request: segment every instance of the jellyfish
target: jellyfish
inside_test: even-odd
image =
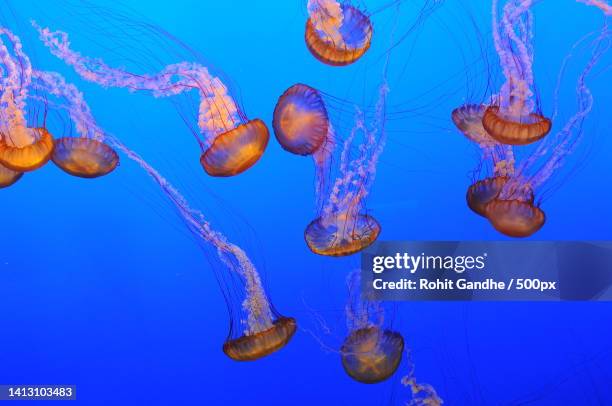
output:
[[[296,84],[287,89],[280,97],[275,108],[273,118],[273,127],[274,133],[280,145],[289,152],[299,155],[312,155],[319,150],[328,139],[330,127],[328,112],[322,97],[318,90],[303,84]]]
[[[2,183],[3,187],[9,186],[20,179],[20,173],[37,170],[50,160],[54,145],[53,137],[44,125],[29,127],[26,117],[26,103],[28,87],[31,80],[32,67],[29,60],[23,51],[20,39],[4,27],[0,27],[0,66],[2,76],[0,80],[0,163],[4,179]],[[6,43],[1,38],[6,38]]]
[[[153,74],[141,74],[110,66],[100,59],[95,59],[84,56],[70,48],[70,42],[66,33],[59,31],[52,32],[47,28],[42,28],[34,23],[39,32],[41,39],[53,54],[75,69],[82,78],[105,87],[127,88],[132,91],[146,91],[157,97],[169,97],[196,90],[200,100],[198,108],[198,127],[200,134],[198,141],[202,150],[200,163],[207,174],[217,177],[227,177],[239,174],[250,168],[261,158],[268,144],[269,132],[265,124],[259,119],[248,120],[228,91],[227,87],[219,78],[212,75],[206,67],[194,62],[181,62],[165,66],[160,72]]]
[[[78,137],[62,137],[55,140],[55,147],[51,159],[60,169],[73,176],[85,178],[97,178],[111,173],[119,164],[119,157],[115,150],[104,141],[104,132],[95,126],[90,125],[83,128],[77,128]],[[68,85],[62,76],[56,73],[34,70],[32,74],[32,89],[47,98],[53,96],[69,100],[73,104],[80,104],[84,107],[80,110],[73,109],[69,111],[73,114],[90,114],[80,92],[73,86]],[[79,124],[85,122],[78,117],[71,117],[73,122]]]
[[[501,23],[498,19],[498,0],[493,0],[493,32],[494,42],[506,81],[502,87],[495,103],[487,107],[482,118],[483,127],[491,137],[503,144],[512,145],[525,145],[533,143],[543,138],[550,132],[552,124],[551,120],[540,113],[536,108],[533,89],[534,81],[532,68],[533,60],[532,42],[533,38],[533,16],[531,10],[533,0],[518,2],[509,0],[503,8]]]
[[[298,327],[294,318],[281,316],[273,307],[268,298],[258,271],[243,249],[232,243],[221,233],[213,229],[202,213],[191,207],[183,195],[154,168],[135,152],[131,150],[115,137],[106,133],[97,124],[83,98],[82,94],[74,85],[66,83],[58,74],[41,76],[54,78],[45,82],[45,88],[50,88],[52,93],[60,99],[51,106],[67,112],[81,136],[85,139],[91,134],[102,137],[109,146],[122,153],[146,172],[161,189],[190,230],[198,239],[213,249],[221,262],[228,269],[230,278],[235,278],[243,287],[243,299],[240,303],[240,309],[233,309],[232,313],[238,313],[246,315],[240,321],[240,329],[230,328],[230,335],[223,345],[222,350],[229,358],[239,361],[256,360],[280,350],[289,342]],[[228,289],[224,296],[231,297],[235,289]],[[231,336],[236,330],[241,334],[237,337]]]
[[[340,351],[343,368],[350,377],[359,382],[369,384],[379,383],[386,380],[396,372],[401,361],[404,348],[404,341],[402,335],[384,327],[384,312],[380,302],[360,298],[360,286],[361,282],[360,270],[351,272],[347,278],[349,290],[349,300],[346,306],[346,316],[349,333],[341,347]]]
[[[333,66],[345,66],[353,63],[363,56],[370,47],[373,31],[370,19],[366,14],[347,2],[341,2],[334,0],[308,0],[307,8],[309,17],[306,24],[305,39],[307,47],[314,57],[325,64]]]
[[[578,107],[576,112],[554,136],[550,136],[542,143],[525,159],[518,166],[515,174],[505,181],[497,197],[488,203],[485,207],[485,215],[496,230],[508,236],[521,238],[530,236],[542,228],[546,221],[546,215],[540,207],[540,201],[535,201],[535,197],[556,172],[560,170],[567,156],[576,151],[584,132],[583,124],[592,109],[594,101],[592,94],[586,83],[587,79],[601,58],[606,54],[610,47],[610,33],[607,23],[593,41],[591,34],[586,36],[574,45],[571,52],[566,57],[559,75],[555,95],[556,102],[558,105],[558,91],[569,59],[573,56],[573,52],[586,41],[590,41],[586,49],[591,49],[591,56],[584,69],[578,77],[576,88]]]

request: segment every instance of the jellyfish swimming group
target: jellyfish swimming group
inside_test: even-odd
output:
[[[271,301],[257,266],[246,251],[211,226],[215,220],[192,206],[177,188],[135,151],[127,147],[118,136],[109,133],[97,122],[81,90],[59,73],[38,69],[19,37],[7,28],[0,27],[0,188],[8,188],[50,162],[71,176],[89,179],[100,178],[119,171],[120,156],[134,162],[155,183],[190,232],[223,270],[211,267],[217,280],[231,281],[226,284],[219,283],[230,312],[230,330],[219,351],[234,361],[254,361],[274,354],[289,344],[298,330],[297,319],[279,313]],[[468,141],[476,145],[485,175],[474,179],[466,193],[467,207],[504,235],[516,238],[532,237],[548,220],[542,206],[543,187],[558,173],[584,136],[584,121],[593,109],[594,100],[587,83],[598,63],[611,47],[609,26],[585,36],[571,50],[590,54],[576,82],[577,109],[564,121],[555,109],[546,115],[539,99],[533,67],[535,54],[533,0],[507,0],[500,9],[500,0],[492,0],[492,41],[504,82],[489,99],[460,105],[450,113],[453,124]],[[362,252],[377,241],[383,226],[366,206],[387,141],[387,113],[390,88],[388,77],[389,50],[386,50],[382,77],[369,106],[358,107],[354,102],[347,103],[355,110],[348,129],[340,124],[325,87],[296,83],[282,92],[273,109],[271,124],[275,138],[284,151],[300,157],[311,157],[314,164],[314,214],[303,217],[304,234],[292,236],[322,261],[335,261]],[[164,63],[162,69],[142,72],[112,65],[99,58],[86,56],[72,47],[67,33],[31,23],[43,46],[83,80],[107,88],[118,88],[171,100],[187,94],[196,95],[194,121],[200,166],[209,176],[225,178],[242,174],[258,163],[267,149],[270,133],[264,120],[248,118],[227,84],[199,60]],[[349,297],[344,310],[347,329],[340,344],[335,347],[342,369],[354,382],[376,384],[392,378],[406,359],[406,342],[379,302],[362,296],[359,271],[348,275]],[[374,31],[371,13],[351,1],[308,0],[304,40],[310,53],[323,64],[336,67],[368,62]],[[417,383],[412,372],[402,381],[412,392],[415,405],[439,405],[443,403],[432,386]],[[601,10],[608,17],[612,12],[609,5],[601,0],[577,0]],[[558,81],[565,75],[571,52],[564,62]],[[61,126],[49,119],[60,117]]]
[[[491,168],[487,178],[477,180],[467,189],[466,198],[468,207],[477,214],[486,218],[497,231],[509,237],[520,238],[528,237],[539,231],[545,224],[546,217],[538,197],[540,190],[560,168],[563,161],[576,149],[583,134],[582,123],[592,109],[593,98],[586,81],[595,66],[609,48],[610,33],[607,24],[597,33],[589,35],[574,45],[573,50],[581,46],[591,51],[591,57],[577,80],[576,95],[578,109],[555,135],[550,135],[554,120],[543,116],[534,100],[533,49],[533,1],[517,2],[509,1],[504,5],[501,18],[498,18],[498,0],[493,0],[492,5],[494,43],[506,82],[488,104],[467,104],[454,109],[451,115],[452,121],[462,134],[480,148],[483,162]],[[517,156],[530,143],[532,148],[523,159],[517,160]],[[564,61],[557,86],[557,91],[566,65],[572,53]]]

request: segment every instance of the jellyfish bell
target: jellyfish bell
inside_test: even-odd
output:
[[[508,177],[497,176],[484,179],[476,182],[469,187],[466,195],[466,199],[468,206],[472,211],[481,216],[486,217],[486,208],[487,204],[498,197],[505,184],[508,182]]]
[[[455,125],[465,137],[481,146],[490,146],[496,143],[484,128],[482,123],[482,119],[487,107],[486,105],[476,104],[465,104],[453,110],[451,116],[452,120]]]
[[[200,162],[205,171],[211,176],[220,177],[227,177],[237,175],[245,171],[254,165],[262,156],[267,146],[269,139],[269,131],[266,125],[260,119],[254,119],[231,130],[220,134],[215,138],[211,146],[201,154]]]
[[[489,106],[484,113],[482,120],[482,124],[487,133],[498,142],[508,145],[518,145],[516,146],[531,144],[543,138],[550,132],[552,125],[551,120],[538,113],[531,113],[518,117],[512,117],[500,110],[500,106]]]
[[[296,84],[287,89],[279,98],[273,114],[273,127],[276,138],[282,147],[289,152],[300,155],[311,155],[318,151],[327,139],[330,125],[327,109],[319,91],[309,86],[302,84]]]
[[[370,47],[373,31],[372,25],[369,17],[352,5],[345,3],[341,4],[333,0],[309,0],[309,7],[310,16],[306,24],[305,39],[307,47],[314,57],[325,64],[333,66],[345,66],[353,63],[363,56]],[[330,7],[335,11],[329,12]]]
[[[520,200],[503,200],[495,199],[486,205],[485,212],[487,218],[496,230],[507,236],[518,238],[523,238],[531,236],[542,228],[545,223],[546,219],[545,213],[538,207],[533,202]]]
[[[283,348],[290,340],[293,336],[297,328],[295,319],[288,317],[279,317],[269,329],[250,335],[244,335],[238,338],[226,341],[223,346],[223,352],[230,358],[237,361],[249,361],[256,360],[271,354]]]
[[[97,178],[108,174],[114,170],[119,163],[119,158],[117,153],[108,145],[100,141],[93,139],[81,137],[64,137],[55,141],[55,148],[52,157],[53,162],[61,169],[71,175],[84,178]]]
[[[26,172],[35,170],[45,165],[51,157],[54,147],[54,141],[52,136],[45,127],[29,128],[24,127],[8,134],[3,134],[0,138],[0,163],[7,168],[17,172]]]
[[[6,188],[11,186],[19,180],[20,180],[24,173],[14,171],[5,167],[0,164],[0,188]]]
[[[311,251],[318,255],[329,256],[347,256],[361,251],[371,245],[378,237],[381,230],[381,225],[372,216],[365,214],[359,214],[355,216],[349,215],[345,213],[339,213],[332,218],[324,217],[320,217],[311,222],[307,227],[304,234],[307,245]]]
[[[402,336],[398,333],[387,329],[383,330],[377,327],[366,327],[351,332],[344,342],[341,348],[341,354],[342,364],[347,374],[352,378],[361,383],[372,384],[381,382],[387,379],[394,374],[400,363],[404,348],[404,341]]]

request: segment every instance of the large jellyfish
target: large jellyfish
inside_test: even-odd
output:
[[[573,50],[565,59],[559,77],[556,95],[558,95],[558,90],[568,62],[577,48],[585,42],[589,43],[586,48],[591,50],[591,56],[586,66],[578,78],[576,88],[576,93],[578,108],[576,112],[554,136],[550,136],[523,161],[517,167],[516,172],[503,186],[497,198],[490,202],[485,208],[486,216],[494,227],[503,234],[513,237],[526,237],[535,233],[544,225],[546,218],[538,203],[534,203],[534,196],[545,184],[562,166],[567,156],[574,152],[583,136],[584,129],[583,124],[593,106],[593,95],[585,82],[600,59],[610,49],[610,30],[606,24],[594,40],[590,34],[574,45]]]
[[[552,124],[551,120],[543,116],[538,110],[534,101],[533,50],[532,46],[533,34],[533,16],[531,10],[534,0],[516,1],[508,1],[503,8],[501,21],[498,20],[498,0],[493,0],[493,34],[495,47],[499,56],[501,65],[506,81],[503,85],[495,103],[487,107],[482,118],[482,124],[490,136],[502,144],[517,145],[524,145],[533,143],[545,137],[550,131]]]
[[[308,0],[307,8],[309,17],[306,24],[305,35],[306,44],[311,53],[320,61],[326,64],[334,66],[344,66],[353,63],[363,56],[370,47],[373,31],[370,19],[366,14],[348,2],[341,2],[334,0]]]
[[[0,187],[8,187],[20,179],[21,173],[38,169],[47,163],[51,156],[54,146],[53,137],[45,127],[44,124],[31,127],[27,123],[26,101],[31,78],[32,67],[28,58],[23,52],[19,38],[3,27],[0,27],[0,67],[2,76],[0,80],[0,166]]]
[[[41,39],[54,55],[73,67],[82,78],[106,87],[126,88],[132,91],[147,91],[158,97],[169,97],[194,90],[198,92],[200,100],[198,108],[198,127],[201,134],[198,140],[202,150],[200,162],[205,171],[211,176],[222,177],[234,176],[247,170],[257,162],[265,151],[269,138],[269,133],[265,124],[259,119],[248,120],[235,101],[230,95],[226,86],[219,78],[212,75],[207,68],[197,63],[183,62],[169,65],[156,74],[140,74],[109,66],[100,59],[89,58],[71,49],[67,33],[59,31],[53,32],[46,28],[39,27],[35,24],[40,34]]]
[[[236,332],[233,325],[230,331],[230,335],[223,345],[223,351],[230,358],[240,361],[256,360],[279,350],[287,344],[295,332],[297,327],[295,319],[279,315],[273,308],[264,289],[261,279],[254,265],[242,249],[228,241],[224,235],[213,229],[202,213],[190,207],[186,199],[163,176],[136,153],[128,148],[115,137],[107,134],[98,126],[80,92],[74,85],[68,84],[57,74],[52,74],[53,79],[46,82],[45,86],[53,89],[52,93],[59,98],[54,107],[67,111],[77,131],[84,138],[88,138],[89,134],[104,134],[106,142],[136,163],[158,184],[192,233],[213,248],[221,262],[229,269],[232,277],[237,278],[244,287],[244,297],[240,304],[241,309],[233,309],[232,313],[245,314],[241,321],[240,335],[236,337],[231,335]],[[225,291],[227,298],[234,293]]]
[[[346,316],[349,333],[340,349],[342,364],[347,374],[358,382],[369,384],[378,383],[387,379],[395,373],[401,361],[404,348],[404,341],[402,336],[397,332],[384,328],[384,311],[380,302],[371,301],[366,298],[362,299],[360,295],[361,287],[360,270],[348,274],[349,300],[346,306]]]

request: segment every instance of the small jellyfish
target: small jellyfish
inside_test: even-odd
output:
[[[54,152],[52,156],[52,160],[56,165],[69,174],[79,177],[86,178],[95,178],[106,175],[113,171],[117,166],[119,162],[119,158],[116,152],[110,147],[104,143],[95,139],[75,137],[65,137],[56,140]]]
[[[50,158],[54,147],[53,137],[44,126],[36,127],[29,127],[26,118],[26,103],[28,87],[31,79],[32,68],[29,60],[23,52],[20,39],[5,28],[0,27],[0,37],[5,37],[10,47],[5,46],[5,41],[0,38],[0,71],[2,75],[0,79],[0,103],[3,107],[0,111],[0,164],[6,168],[16,172],[26,172],[35,170],[46,164]]]
[[[217,177],[226,177],[238,175],[250,168],[261,158],[268,144],[269,132],[262,120],[248,120],[229,93],[225,84],[217,77],[211,75],[206,67],[194,62],[182,62],[164,66],[157,74],[138,74],[109,66],[99,59],[88,58],[71,49],[67,33],[59,31],[53,32],[46,28],[41,28],[34,23],[40,34],[40,38],[53,54],[74,68],[77,73],[85,79],[105,87],[127,88],[133,91],[146,91],[157,97],[172,97],[195,90],[199,94],[198,117],[198,127],[200,135],[195,135],[202,150],[200,161],[203,168],[209,175]]]
[[[5,188],[10,186],[17,182],[23,175],[23,173],[14,171],[5,167],[0,164],[0,188]]]
[[[359,382],[369,384],[378,383],[387,379],[395,373],[401,361],[404,349],[404,340],[400,334],[384,327],[384,310],[381,302],[366,297],[362,298],[360,289],[361,281],[360,271],[356,270],[350,273],[347,278],[347,283],[349,290],[349,299],[345,307],[347,325],[349,332],[340,349],[342,364],[346,373],[352,378]]]
[[[363,56],[370,47],[373,31],[372,25],[369,17],[361,11],[348,3],[341,3],[335,0],[309,0],[307,5],[309,17],[306,24],[305,38],[306,44],[311,53],[320,61],[326,64],[334,66],[345,66],[353,63]]]
[[[270,328],[251,335],[244,335],[238,338],[226,341],[223,346],[223,351],[228,357],[238,361],[247,361],[256,360],[272,353],[280,349],[286,345],[295,333],[297,326],[295,319],[286,317],[281,317],[276,320]]]
[[[533,36],[533,18],[531,10],[532,1],[518,3],[510,0],[504,5],[501,21],[498,21],[498,0],[493,0],[493,30],[494,42],[506,80],[497,98],[496,105],[492,105],[487,108],[482,119],[482,123],[489,135],[502,144],[511,145],[524,145],[533,143],[545,137],[551,131],[552,121],[536,111],[533,97],[534,78],[533,73],[533,49],[531,44]]]
[[[283,93],[276,104],[273,117],[273,127],[276,138],[282,147],[289,152],[300,155],[311,155],[321,148],[327,139],[330,126],[328,114],[322,97],[318,90],[303,84],[297,84],[292,86]]]
[[[495,199],[487,204],[485,208],[485,215],[489,220],[495,229],[507,236],[518,238],[522,238],[530,236],[541,229],[546,221],[546,217],[543,211],[531,202],[518,200],[503,200]]]
[[[354,379],[362,383],[370,384],[382,382],[394,374],[398,367],[401,360],[404,348],[404,341],[402,337],[399,333],[388,330],[382,330],[377,327],[366,327],[352,332],[346,339],[341,348],[342,360],[342,364],[347,374]]]
[[[361,251],[371,245],[379,236],[381,229],[380,224],[371,216],[366,214],[352,213],[347,212],[338,214],[331,216],[322,216],[312,221],[307,227],[304,234],[308,247],[316,254],[327,256],[347,256]]]

